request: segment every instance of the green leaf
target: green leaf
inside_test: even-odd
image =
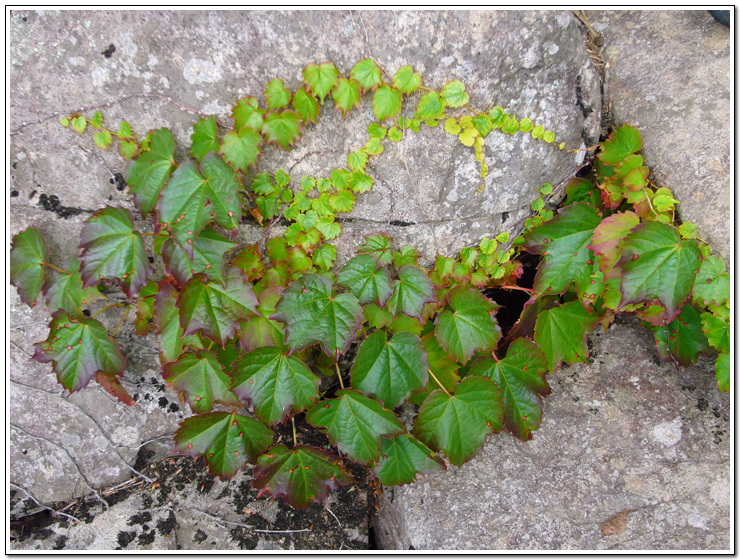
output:
[[[311,425],[327,429],[321,430],[328,435],[331,444],[336,446],[342,451],[358,462],[366,464],[378,461],[380,437],[405,433],[405,428],[391,411],[384,408],[381,403],[351,389],[346,389],[336,392],[337,398],[322,401],[306,413],[306,419]]]
[[[414,116],[423,120],[430,120],[442,118],[445,108],[445,102],[437,91],[431,91],[421,97]]]
[[[219,153],[223,154],[225,160],[235,168],[240,170],[246,173],[249,165],[255,165],[258,158],[261,153],[260,148],[263,142],[263,137],[249,126],[243,126],[236,131],[231,131],[225,134],[223,138],[223,142]]]
[[[394,118],[400,113],[402,104],[402,93],[397,89],[387,85],[382,85],[376,91],[374,95],[372,104],[375,117],[381,122],[390,118]]]
[[[411,392],[424,388],[427,382],[429,366],[424,348],[419,337],[407,332],[400,332],[394,335],[391,340],[387,340],[387,336],[384,330],[377,330],[364,340],[359,349],[350,373],[353,387],[370,396],[380,399],[385,406],[392,409],[403,403]]]
[[[457,287],[449,293],[449,305],[453,311],[446,309],[439,314],[435,321],[435,335],[441,346],[460,362],[465,363],[471,358],[476,351],[494,351],[501,336],[501,330],[494,317],[495,311],[500,307],[488,299],[475,289],[462,287]]]
[[[233,413],[221,412],[214,412],[190,417],[183,420],[175,435],[175,451],[193,457],[202,455],[210,473],[222,479],[233,477],[247,462],[255,463],[261,454],[269,448],[274,436],[273,431],[255,419]]]
[[[625,239],[625,246],[617,265],[623,270],[620,287],[623,296],[620,305],[620,309],[629,304],[649,301],[656,299],[666,308],[666,314],[663,323],[669,323],[677,317],[683,304],[691,294],[697,272],[701,264],[701,254],[694,239],[682,241],[676,227],[651,221],[637,225]]]
[[[291,102],[291,94],[289,89],[285,87],[284,82],[279,78],[273,78],[267,85],[264,91],[264,95],[267,102],[268,111],[271,111],[285,107]]]
[[[177,359],[181,354],[184,347],[201,348],[198,336],[183,336],[184,331],[180,324],[179,314],[176,304],[178,290],[167,280],[163,280],[159,285],[154,305],[154,319],[160,350],[160,360],[163,364]]]
[[[272,143],[276,146],[280,146],[287,151],[296,141],[301,139],[301,127],[302,117],[296,111],[290,110],[285,110],[280,113],[274,112],[267,113],[264,124],[261,130],[261,134],[264,135],[268,143]]]
[[[69,127],[70,122],[68,117],[61,117],[59,121],[61,125],[65,127]]]
[[[715,364],[716,379],[717,379],[719,390],[722,392],[729,392],[731,383],[731,361],[729,353],[722,353],[717,356]]]
[[[288,258],[286,262],[293,273],[300,273],[307,272],[312,266],[312,260],[301,247],[291,247],[288,251]]]
[[[239,196],[240,185],[235,178],[234,170],[225,163],[221,157],[211,152],[202,159],[200,166],[200,173],[192,161],[184,161],[175,172],[162,191],[161,197],[157,206],[160,222],[167,225],[175,241],[192,259],[194,238],[202,231],[205,226],[213,221],[226,229],[236,231],[241,218],[241,202]]]
[[[702,331],[710,345],[721,352],[729,354],[731,349],[730,338],[730,326],[729,317],[726,319],[707,312],[701,314]],[[690,306],[686,306],[683,310],[694,308]],[[679,325],[688,328],[688,325],[684,325],[680,322]],[[678,320],[682,319],[684,312]]]
[[[553,371],[564,361],[570,364],[586,361],[588,353],[586,345],[587,334],[597,325],[599,317],[595,314],[590,314],[580,301],[571,301],[560,306],[542,311],[537,318],[534,330],[534,340],[540,347],[547,358],[548,370]]]
[[[72,128],[81,135],[83,134],[87,126],[87,120],[83,117],[76,117],[71,119],[71,124]]]
[[[341,78],[336,86],[332,91],[332,95],[336,108],[341,110],[343,119],[352,108],[359,108],[361,96],[360,89],[360,84],[355,80],[348,80],[345,78]]]
[[[128,167],[126,180],[134,197],[134,202],[141,213],[142,217],[154,209],[159,198],[160,192],[176,166],[174,159],[174,137],[169,129],[163,128],[151,132],[150,150],[139,155]]]
[[[81,275],[85,288],[96,285],[102,279],[115,279],[129,298],[135,296],[146,282],[152,271],[141,235],[133,229],[133,216],[128,210],[118,207],[106,207],[90,217],[84,224],[80,238],[81,260],[82,264]]]
[[[258,303],[250,285],[239,270],[229,266],[226,271],[224,283],[208,281],[204,274],[196,274],[182,287],[177,300],[181,325],[186,336],[200,331],[205,336],[224,347],[227,340],[232,337],[236,329],[238,322],[249,317],[251,313],[255,313]]]
[[[87,386],[98,372],[114,377],[123,374],[125,362],[118,343],[110,337],[102,324],[94,319],[73,319],[64,309],[58,309],[52,316],[49,335],[46,341],[34,343],[36,350],[32,359],[41,363],[51,363],[60,384],[70,392],[75,392]]]
[[[138,147],[136,143],[131,141],[121,141],[119,144],[119,154],[127,161],[132,160],[138,153]]]
[[[240,130],[243,126],[247,126],[255,130],[260,130],[263,124],[264,110],[258,108],[258,102],[256,98],[250,96],[242,99],[238,100],[232,111],[232,117],[235,121],[234,130]]]
[[[119,128],[118,132],[116,134],[119,140],[123,140],[127,139],[134,140],[134,136],[132,130],[130,126],[126,121],[122,121]]]
[[[624,240],[631,230],[640,223],[639,217],[631,211],[627,211],[613,214],[603,219],[594,230],[592,240],[588,246],[599,258],[599,269],[604,273],[606,278],[618,278],[621,274],[620,270],[614,268],[620,257],[624,244]]]
[[[20,300],[30,306],[36,305],[36,300],[44,282],[44,265],[49,255],[49,250],[42,233],[34,227],[29,227],[13,237],[10,253],[10,264],[9,271],[11,284],[17,288]]]
[[[279,261],[284,261],[287,257],[287,244],[285,239],[281,237],[269,239],[266,244],[266,254],[273,266]]]
[[[102,114],[98,111],[96,111],[93,117],[90,121],[91,126],[95,128],[101,128],[102,126],[103,118]]]
[[[457,373],[460,366],[440,345],[433,332],[428,332],[422,339],[429,364],[429,368],[433,375],[429,377],[425,391],[430,392],[436,389],[444,388],[449,391],[453,391],[460,379]]]
[[[601,150],[597,157],[604,165],[616,165],[629,156],[639,151],[642,147],[641,135],[637,129],[628,125],[623,125],[612,132],[608,139],[601,143]]]
[[[387,129],[375,122],[371,122],[368,126],[368,133],[371,138],[376,138],[380,140],[384,139],[387,133]]]
[[[362,88],[363,93],[374,89],[382,83],[382,75],[380,69],[371,58],[367,58],[358,62],[352,69],[350,74],[353,79],[357,81]]]
[[[685,305],[677,318],[667,325],[655,328],[656,347],[662,358],[666,360],[671,360],[685,367],[696,362],[699,354],[709,350],[709,345],[707,339],[702,331],[702,318],[696,310],[690,305]],[[729,352],[729,331],[727,341]]]
[[[253,486],[260,490],[259,495],[268,494],[276,498],[282,496],[292,508],[303,509],[314,503],[321,503],[328,495],[328,491],[352,482],[352,477],[342,469],[339,457],[319,448],[303,445],[297,445],[290,449],[281,444],[272,447],[266,455],[262,455],[254,471]]]
[[[403,133],[400,129],[393,125],[388,131],[388,139],[394,142],[400,142],[403,138]]]
[[[588,286],[593,268],[593,253],[588,247],[595,227],[600,223],[601,219],[595,208],[583,203],[578,203],[560,210],[557,216],[552,220],[536,228],[526,235],[524,248],[529,252],[543,255],[543,259],[538,269],[533,288],[533,297],[540,297],[546,294],[562,294],[573,281],[579,293],[583,293]]]
[[[319,378],[310,371],[306,365],[294,356],[285,356],[279,348],[268,347],[257,349],[244,355],[233,365],[231,374],[233,378],[231,389],[238,398],[254,407],[255,415],[268,425],[274,425],[284,420],[288,415],[306,410],[319,398]]]
[[[200,162],[203,157],[211,151],[215,152],[219,151],[217,123],[212,115],[207,117],[199,119],[193,127],[193,133],[191,137],[192,146],[191,144],[190,154],[196,161]]]
[[[392,241],[391,237],[384,233],[380,233],[376,234],[371,234],[366,236],[365,241],[357,250],[357,254],[373,254],[381,265],[386,265],[392,262],[392,254],[391,247]]]
[[[393,263],[397,270],[408,264],[418,265],[418,260],[422,257],[422,253],[416,249],[410,246],[403,246],[398,252],[394,251],[393,254]]]
[[[314,264],[318,269],[326,271],[331,269],[336,258],[336,248],[330,244],[321,244],[315,251],[312,258]]]
[[[319,66],[313,63],[307,65],[302,72],[303,80],[306,85],[308,91],[319,98],[322,105],[324,102],[324,98],[338,82],[340,74],[333,62],[325,62]]]
[[[353,193],[349,190],[342,190],[336,194],[329,196],[329,206],[337,213],[341,212],[348,213],[352,211],[356,202],[356,199]]]
[[[234,255],[230,262],[231,265],[241,270],[247,280],[252,282],[261,278],[266,266],[261,260],[259,250],[256,244],[244,248]]]
[[[724,302],[729,302],[730,298],[730,275],[725,272],[725,264],[723,260],[717,257],[707,256],[702,263],[693,288],[692,298],[694,302],[706,305],[720,305]]]
[[[477,377],[468,377],[458,384],[453,395],[449,395],[440,390],[432,392],[421,407],[412,432],[423,443],[434,450],[442,450],[454,465],[459,466],[474,457],[483,446],[488,435],[499,432],[502,428],[503,408],[501,390],[492,381]]]
[[[52,313],[60,308],[65,310],[72,318],[79,319],[84,318],[82,307],[91,303],[103,297],[95,287],[83,288],[83,283],[79,271],[81,263],[76,256],[71,256],[67,264],[68,271],[62,272],[53,269],[43,285],[43,292],[48,310]]]
[[[316,274],[307,274],[300,279],[292,283],[285,291],[275,313],[271,318],[285,323],[287,331],[286,343],[291,353],[318,342],[327,355],[332,356],[345,353],[356,337],[364,316],[357,298],[351,294],[332,295],[332,284],[326,277]]]
[[[315,97],[307,92],[305,87],[302,87],[294,94],[292,104],[293,108],[301,117],[303,124],[311,122],[315,124],[320,113],[320,109],[318,101]],[[262,125],[260,122],[260,129]]]
[[[438,456],[415,438],[405,434],[381,439],[381,457],[378,466],[374,469],[381,483],[387,486],[409,484],[415,480],[418,473],[429,473],[440,470],[446,470],[445,462]]]
[[[477,130],[481,137],[485,138],[493,129],[493,125],[491,120],[488,116],[484,114],[480,114],[480,115],[473,117],[473,124],[476,130]]]
[[[259,304],[258,309],[259,316],[240,323],[239,338],[241,349],[246,352],[250,352],[258,348],[267,347],[278,347],[283,348],[283,341],[284,335],[281,324],[268,318],[274,313],[283,290],[284,286],[271,286],[262,290],[258,297]]]
[[[112,142],[112,137],[111,133],[107,130],[103,130],[103,131],[95,133],[94,138],[94,142],[99,149],[108,150]]]
[[[508,349],[506,357],[498,361],[489,357],[480,358],[473,363],[468,375],[482,377],[493,380],[501,388],[503,396],[504,424],[512,434],[525,441],[531,439],[531,432],[540,427],[543,405],[541,397],[550,394],[551,390],[545,378],[547,370],[547,360],[541,349],[533,342],[524,338],[517,338]]]
[[[369,191],[373,185],[373,178],[367,175],[362,172],[356,171],[351,174],[349,182],[350,189],[355,192],[359,193],[363,193]]]
[[[395,73],[393,81],[396,88],[403,94],[409,95],[418,90],[421,85],[421,77],[419,73],[414,73],[411,66],[403,66]]]
[[[162,369],[162,375],[169,385],[182,394],[195,413],[206,413],[212,410],[215,402],[229,406],[238,406],[238,400],[229,390],[231,379],[224,371],[223,367],[212,353],[203,350],[185,352],[175,361],[165,364]]]
[[[379,265],[377,258],[371,254],[360,254],[347,262],[337,276],[337,284],[346,288],[357,297],[361,304],[376,303],[380,306],[384,306],[393,294],[393,290],[390,276],[386,268]]]
[[[193,258],[191,262],[186,252],[169,237],[162,243],[161,254],[165,271],[172,276],[177,282],[181,286],[196,273],[204,273],[209,280],[223,282],[224,278],[224,268],[226,264],[225,253],[236,247],[237,243],[228,240],[208,226],[197,236],[193,249]]]
[[[360,172],[364,172],[368,160],[368,156],[366,152],[362,150],[358,150],[349,154],[347,159],[348,163],[348,167],[353,171]]]
[[[465,93],[465,86],[459,79],[446,84],[441,91],[442,98],[448,106],[455,108],[463,106],[469,102],[469,97],[467,93]]]
[[[447,118],[444,125],[444,130],[450,134],[457,136],[461,132],[462,128],[460,126],[458,122],[455,118]]]
[[[318,220],[315,227],[322,234],[326,240],[334,239],[339,236],[341,232],[341,228],[340,224],[336,223],[333,217],[325,217]]]
[[[417,266],[411,265],[405,265],[398,270],[398,279],[393,282],[393,294],[388,303],[389,310],[396,316],[400,313],[412,317],[421,319],[424,304],[436,301],[434,294],[434,287],[425,272]]]

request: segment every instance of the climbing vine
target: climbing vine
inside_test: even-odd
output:
[[[95,144],[105,151],[115,146],[129,163],[126,179],[140,217],[154,216],[154,232],[136,230],[134,214],[122,207],[105,207],[84,223],[78,253],[64,263],[51,263],[43,234],[33,226],[13,237],[9,273],[23,303],[45,302],[51,314],[48,339],[35,344],[34,360],[51,364],[61,386],[74,393],[94,381],[127,405],[136,404],[121,383],[126,361],[114,336],[131,310],[137,335],[156,334],[163,377],[192,409],[175,434],[175,451],[204,459],[213,476],[228,477],[252,463],[255,487],[300,509],[325,498],[328,491],[351,481],[344,459],[367,465],[385,485],[412,483],[417,474],[446,468],[439,451],[455,466],[474,458],[489,435],[505,430],[526,441],[541,424],[544,397],[550,393],[547,374],[563,365],[587,360],[586,336],[598,325],[607,328],[618,312],[637,316],[653,331],[660,356],[685,367],[704,353],[715,354],[719,390],[729,391],[729,275],[691,223],[676,224],[676,201],[669,189],[654,187],[642,159],[640,133],[630,125],[618,128],[599,146],[591,173],[570,181],[563,194],[544,184],[521,236],[511,241],[507,232],[462,250],[456,258],[438,256],[431,270],[421,267],[417,248],[396,246],[387,234],[370,234],[352,259],[335,271],[336,249],[330,242],[342,233],[338,216],[352,211],[359,196],[373,188],[370,160],[423,126],[440,126],[474,151],[483,180],[488,172],[483,149],[488,134],[527,134],[562,151],[553,133],[527,118],[518,119],[499,106],[482,111],[470,106],[464,83],[455,80],[434,91],[407,65],[391,77],[371,59],[361,60],[343,77],[333,62],[307,65],[295,92],[279,77],[265,85],[263,107],[255,96],[238,100],[231,111],[232,127],[223,132],[212,115],[193,124],[188,160],[176,162],[174,134],[166,128],[151,131],[139,140],[127,122],[108,130],[101,114],[64,116],[60,124],[82,134],[93,128]],[[347,155],[347,166],[322,177],[292,177],[288,170],[258,171],[257,163],[266,143],[288,151],[317,120],[330,97],[343,119],[371,95],[373,116],[365,145]],[[276,445],[274,428],[304,414],[307,422],[325,434],[335,451],[297,443]],[[496,317],[500,306],[484,295],[491,289],[526,292],[529,299],[514,326],[504,334]],[[242,217],[249,213],[266,232],[256,245],[235,242]],[[104,306],[91,318],[86,307],[118,289],[126,295],[125,301]],[[525,253],[541,260],[532,286],[521,285]],[[144,237],[151,237],[166,274],[155,278]],[[109,334],[96,315],[109,312],[121,313],[115,330]],[[397,414],[404,402],[414,406],[411,428]],[[284,220],[289,223],[282,236],[271,237],[272,227]],[[416,101],[413,117],[401,116],[403,104]],[[566,198],[557,213],[550,201]]]

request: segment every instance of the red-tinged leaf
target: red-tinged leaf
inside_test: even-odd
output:
[[[261,133],[268,142],[287,150],[301,139],[301,128],[302,118],[296,111],[290,110],[285,110],[279,113],[277,112],[271,112],[267,114],[262,128]]]
[[[48,310],[52,313],[60,308],[65,310],[74,318],[78,319],[84,317],[82,307],[103,297],[96,287],[83,288],[83,282],[79,271],[81,264],[77,256],[73,256],[68,260],[66,272],[51,270],[44,283],[43,290]]]
[[[381,70],[371,58],[365,58],[357,63],[350,72],[351,77],[358,82],[359,86],[361,86],[363,93],[376,89],[382,82],[382,75]]]
[[[294,356],[286,356],[281,349],[276,347],[267,347],[257,349],[244,355],[233,364],[231,389],[238,398],[254,407],[255,416],[270,426],[283,421],[288,415],[306,410],[319,398],[319,379],[304,363]]]
[[[239,100],[232,111],[232,117],[235,121],[234,130],[240,130],[243,126],[247,126],[256,131],[260,130],[263,124],[265,111],[258,108],[258,102],[256,98],[250,96]]]
[[[235,255],[230,261],[231,265],[242,271],[248,281],[252,282],[261,278],[263,272],[266,267],[260,258],[260,253],[256,244],[244,248]]]
[[[320,113],[320,107],[317,99],[312,95],[307,92],[305,87],[302,87],[294,94],[292,104],[294,110],[301,116],[303,124],[307,124],[312,121],[315,124]]]
[[[405,427],[390,410],[385,409],[379,401],[371,399],[354,390],[347,389],[336,392],[337,398],[323,401],[307,412],[306,419],[311,425],[327,429],[321,430],[328,435],[330,442],[356,461],[366,464],[378,461],[380,437],[405,433]]]
[[[233,413],[221,412],[213,412],[190,417],[183,420],[175,435],[175,451],[193,457],[202,455],[210,473],[222,479],[230,478],[248,462],[255,463],[260,455],[270,447],[274,436],[273,431],[255,419]]]
[[[380,265],[386,265],[392,262],[393,258],[391,249],[392,241],[391,237],[384,233],[367,235],[366,238],[365,243],[358,248],[357,253],[360,254],[369,254],[373,255],[377,258]]]
[[[237,230],[241,216],[241,203],[239,195],[240,185],[236,179],[232,168],[219,156],[211,152],[201,160],[200,173],[192,161],[183,162],[165,186],[158,204],[160,222],[170,230],[173,238],[192,260],[195,239],[208,223],[215,222],[228,230]]]
[[[361,304],[377,303],[381,307],[385,305],[393,294],[392,281],[386,268],[380,266],[376,257],[370,254],[362,254],[353,258],[342,268],[337,277],[337,284],[346,288],[357,297]]]
[[[35,343],[36,350],[32,359],[42,363],[51,362],[60,384],[70,392],[75,392],[83,388],[100,372],[105,375],[115,376],[123,373],[125,362],[117,342],[110,337],[101,323],[94,319],[75,320],[65,311],[61,309],[52,314],[49,336],[46,341]]]
[[[387,85],[382,85],[374,93],[372,105],[375,117],[381,122],[385,120],[394,118],[400,113],[402,106],[402,95],[400,91],[394,87]]]
[[[138,336],[145,336],[149,331],[149,321],[153,318],[154,308],[154,297],[158,292],[158,285],[154,280],[150,278],[145,286],[141,289],[136,306],[134,322],[135,331]]]
[[[128,406],[135,406],[136,404],[130,395],[123,386],[117,376],[112,375],[108,375],[98,372],[95,377],[96,380],[104,390],[116,398],[120,402]]]
[[[48,259],[49,251],[45,240],[41,232],[37,228],[30,227],[14,236],[10,252],[10,282],[17,288],[20,299],[29,306],[35,305],[39,293],[44,282],[44,263]]]
[[[724,316],[715,315],[709,312],[701,313],[702,331],[706,337],[709,344],[720,352],[730,353],[731,348],[730,339],[730,321],[729,312]]]
[[[552,391],[544,377],[547,371],[547,360],[541,349],[531,340],[519,338],[509,347],[506,357],[500,360],[488,357],[480,358],[473,363],[468,375],[482,377],[493,380],[502,389],[503,399],[504,422],[508,431],[523,441],[531,439],[531,432],[540,427],[543,405],[542,398]]]
[[[143,217],[156,206],[161,190],[176,167],[174,159],[174,137],[171,131],[165,128],[156,130],[150,133],[149,150],[141,154],[128,165],[126,180],[134,197],[134,201],[142,216]]]
[[[624,245],[624,240],[631,230],[640,223],[639,217],[631,211],[626,211],[611,215],[603,219],[594,230],[591,242],[588,246],[599,258],[599,270],[604,273],[606,279],[619,277],[622,272],[614,267],[620,257],[621,251]]]
[[[261,153],[260,147],[263,143],[263,138],[259,132],[260,128],[255,130],[250,126],[245,125],[233,131],[229,131],[224,135],[221,148],[219,152],[224,156],[224,160],[236,169],[240,170],[246,174],[249,167],[255,165]],[[260,127],[263,126],[261,116],[260,118]]]
[[[526,236],[523,248],[531,253],[542,255],[543,259],[538,269],[533,288],[533,298],[554,294],[562,294],[571,283],[575,283],[578,290],[584,291],[589,282],[593,267],[593,253],[588,247],[595,227],[602,221],[596,209],[584,203],[578,203],[558,211],[558,215],[549,222],[537,227]]]
[[[324,450],[312,446],[298,445],[290,449],[281,444],[272,447],[267,454],[261,456],[254,470],[253,486],[260,491],[258,495],[268,494],[276,498],[282,496],[288,504],[297,509],[303,509],[312,504],[322,502],[328,495],[328,490],[334,490],[353,481],[352,476],[342,469],[339,457]]]
[[[326,62],[320,65],[312,63],[307,65],[302,72],[303,79],[308,91],[319,98],[322,104],[326,95],[336,86],[339,80],[340,74],[333,62]]]
[[[711,350],[707,340],[702,330],[702,319],[698,312],[690,305],[686,305],[679,316],[667,325],[655,328],[656,347],[663,360],[672,361],[686,367],[696,362],[699,354]]]
[[[659,222],[650,221],[636,226],[625,240],[625,245],[617,265],[622,271],[620,288],[622,295],[619,309],[629,304],[657,300],[666,308],[666,315],[663,324],[671,322],[679,315],[681,308],[692,292],[696,276],[701,264],[701,254],[696,241],[691,239],[682,241],[676,228]]]
[[[395,87],[404,94],[410,95],[416,91],[421,85],[421,77],[419,73],[414,73],[411,66],[403,66],[395,73],[393,82]]]
[[[398,279],[393,282],[393,294],[388,302],[388,309],[396,316],[401,314],[421,319],[425,303],[435,302],[434,287],[425,271],[416,266],[410,264],[402,267],[398,270]]]
[[[501,390],[494,382],[478,377],[468,377],[458,384],[453,395],[449,395],[441,390],[436,390],[430,394],[420,409],[414,427],[413,433],[420,441],[432,449],[443,452],[453,464],[459,466],[474,457],[483,446],[488,435],[501,432],[503,420],[503,404]]]
[[[427,392],[442,388],[452,392],[460,379],[457,373],[461,365],[451,357],[439,344],[438,340],[433,332],[428,332],[422,339],[429,363],[429,367],[433,375],[429,377],[426,389]]]
[[[241,347],[244,351],[249,352],[258,348],[273,346],[283,348],[283,342],[284,334],[282,328],[282,324],[269,318],[275,311],[278,302],[284,290],[284,286],[274,286],[263,289],[258,295],[258,312],[260,316],[252,318],[248,321],[240,323],[239,334],[239,339]]]
[[[354,108],[358,108],[361,106],[360,99],[361,101],[360,84],[355,80],[348,80],[345,78],[341,78],[336,86],[332,91],[332,95],[336,108],[341,111],[342,119],[346,116],[348,112]]]
[[[586,345],[587,335],[595,326],[599,319],[599,315],[589,313],[580,301],[572,301],[557,307],[543,311],[538,317],[534,331],[534,340],[540,347],[547,358],[548,370],[553,371],[564,361],[570,364],[586,361],[588,352]]]
[[[325,277],[318,274],[307,274],[298,280],[291,283],[285,291],[275,313],[271,318],[285,323],[287,332],[286,343],[291,353],[318,342],[327,355],[332,356],[345,353],[356,338],[364,317],[362,309],[356,297],[351,294],[332,295],[332,283]]]
[[[429,473],[440,470],[446,470],[445,462],[436,454],[415,438],[405,434],[381,439],[381,458],[378,465],[374,469],[381,483],[387,486],[391,486],[411,483],[416,479],[416,475],[420,473]]]
[[[291,100],[291,94],[289,89],[285,85],[282,79],[278,78],[273,78],[267,85],[264,92],[265,98],[267,102],[267,106],[269,111],[282,108],[288,105]]]
[[[419,337],[408,332],[398,332],[388,341],[386,331],[376,330],[363,341],[359,349],[350,373],[352,386],[370,396],[380,399],[385,406],[392,409],[403,403],[410,393],[424,388],[427,383],[429,365],[424,347]]]
[[[597,156],[600,161],[606,165],[615,165],[642,148],[642,141],[639,131],[634,127],[627,125],[623,125],[613,131],[609,138],[601,144],[601,150]]]
[[[99,211],[86,221],[82,229],[80,246],[82,267],[80,272],[85,288],[96,285],[102,279],[115,279],[129,298],[137,295],[153,270],[149,262],[142,236],[133,229],[133,215],[127,210],[120,207],[107,207]]]
[[[449,305],[453,310],[446,309],[439,314],[435,321],[435,335],[441,346],[457,360],[464,364],[478,351],[494,351],[501,336],[501,330],[494,317],[495,313],[499,306],[484,296],[478,291],[471,288],[459,287],[452,290],[449,295]]]
[[[258,302],[250,285],[239,270],[228,266],[225,276],[225,284],[209,281],[204,274],[195,274],[182,288],[177,299],[177,307],[179,311],[180,323],[186,336],[198,332],[224,347],[227,340],[233,336],[239,322],[246,319],[256,312]]]
[[[181,286],[195,274],[204,273],[211,281],[223,282],[226,263],[225,254],[237,246],[237,242],[232,242],[218,233],[212,228],[206,227],[197,237],[193,246],[193,257],[192,262],[185,251],[169,236],[162,245],[161,250],[162,261],[166,272],[172,276],[177,282]]]
[[[539,316],[542,312],[552,308],[559,304],[559,296],[546,296],[533,302],[529,301],[525,306],[519,318],[506,336],[504,340],[499,347],[502,350],[506,350],[513,340],[520,338],[532,337],[536,321]]]
[[[159,285],[154,305],[154,318],[160,350],[160,362],[164,364],[177,359],[185,347],[201,348],[200,340],[197,336],[184,336],[184,330],[180,325],[179,313],[176,304],[178,292],[175,286],[171,284],[169,280],[163,280]]]
[[[716,359],[715,366],[716,380],[717,378],[718,385],[720,392],[729,392],[731,384],[731,359],[729,353],[720,353]]]
[[[214,355],[204,349],[195,351],[187,351],[176,360],[165,364],[162,369],[162,377],[182,395],[195,413],[205,413],[213,410],[213,404],[218,403],[230,406],[238,406],[239,400],[228,390],[232,380],[225,372],[223,366]]]
[[[725,262],[721,259],[716,257],[706,256],[702,263],[694,285],[692,295],[693,301],[702,305],[720,305],[724,302],[730,302],[730,275],[725,272]]]

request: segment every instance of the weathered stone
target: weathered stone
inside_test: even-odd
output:
[[[719,23],[706,11],[670,10],[648,10],[644,11],[595,11],[588,14],[594,29],[604,36],[603,56],[608,63],[606,70],[605,96],[611,101],[614,118],[618,124],[628,123],[637,127],[644,137],[642,153],[658,184],[670,188],[680,202],[678,209],[679,217],[698,224],[700,234],[729,265],[731,232],[730,205],[731,180],[730,171],[730,91],[731,85],[730,30]]]
[[[211,550],[367,549],[369,545],[368,524],[369,520],[368,491],[366,486],[352,484],[335,491],[323,504],[314,504],[303,510],[293,510],[285,502],[268,497],[256,498],[257,490],[251,486],[251,468],[240,472],[231,480],[223,481],[206,473],[202,461],[185,457],[167,459],[144,470],[156,480],[155,484],[146,483],[140,478],[135,478],[121,490],[112,489],[107,497],[111,504],[107,509],[100,503],[74,503],[65,508],[67,517],[60,514],[42,527],[24,533],[15,529],[11,535],[11,549],[16,550]],[[21,491],[18,497],[25,498]]]
[[[11,172],[11,235],[35,224],[45,233],[56,265],[76,252],[81,226],[94,210],[109,204],[135,210],[124,181],[126,164],[116,153],[95,149],[89,130],[83,137],[59,125],[58,119],[79,110],[89,117],[98,109],[112,130],[125,119],[140,136],[151,128],[170,127],[177,141],[176,160],[184,159],[197,112],[214,115],[225,123],[236,100],[249,94],[260,98],[268,80],[278,75],[295,91],[306,63],[333,60],[345,76],[360,59],[372,55],[389,73],[408,63],[423,75],[424,83],[438,88],[454,78],[465,81],[473,106],[484,109],[498,104],[551,130],[571,148],[594,144],[599,136],[600,103],[599,84],[573,17],[567,12],[275,12],[146,12],[12,11],[9,22]],[[47,365],[28,364],[33,342],[45,339],[48,314],[41,306],[29,311],[13,292],[11,303],[11,421],[11,480],[46,502],[62,501],[129,476],[132,461],[143,442],[172,433],[181,417],[189,413],[159,378],[155,342],[151,336],[135,343],[129,316],[116,337],[128,348],[125,387],[140,397],[134,409],[112,404],[111,397],[97,387],[64,398]],[[417,245],[428,263],[438,252],[450,255],[485,236],[519,228],[543,182],[557,183],[572,173],[583,157],[531,139],[529,135],[490,134],[484,150],[491,169],[483,194],[476,194],[480,181],[473,153],[439,128],[425,128],[418,134],[410,134],[372,161],[375,188],[360,199],[338,242],[339,262],[346,261],[369,232],[388,231],[399,245]],[[362,108],[341,121],[328,100],[321,120],[290,153],[267,148],[261,165],[266,169],[291,168],[293,176],[321,174],[346,165],[347,153],[364,145],[372,104],[366,95]],[[255,242],[264,232],[251,221],[240,228],[239,241]],[[114,311],[100,316],[112,332],[120,315]],[[136,226],[150,232],[152,224],[137,217]],[[165,437],[157,441],[163,453],[169,440]],[[417,102],[411,101],[407,110],[412,114]]]
[[[544,421],[529,443],[504,434],[491,437],[478,457],[459,468],[449,465],[447,471],[422,476],[412,485],[386,489],[375,524],[380,548],[394,549],[438,550],[442,549],[519,550],[693,549],[700,550],[726,550],[730,548],[730,395],[718,393],[712,359],[702,358],[698,365],[679,370],[658,360],[651,333],[632,323],[612,325],[606,334],[601,330],[591,335],[590,363],[569,366],[548,376],[553,393],[545,399]],[[627,510],[622,533],[617,522],[601,526]]]

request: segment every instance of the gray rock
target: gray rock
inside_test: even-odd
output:
[[[546,398],[543,423],[530,442],[522,442],[507,434],[493,435],[475,459],[458,468],[448,464],[448,471],[420,476],[414,484],[385,490],[375,524],[380,548],[428,550],[562,550],[629,550],[729,550],[731,505],[729,395],[718,392],[711,359],[701,359],[698,365],[678,371],[672,364],[658,362],[651,333],[633,323],[612,325],[606,334],[601,330],[591,335],[590,363],[570,366],[548,375],[553,394]]]
[[[595,11],[588,14],[593,26],[604,38],[603,56],[607,62],[605,95],[610,99],[615,122],[632,124],[641,131],[643,139],[642,153],[658,184],[670,188],[680,202],[678,209],[681,218],[698,224],[701,235],[729,265],[731,232],[730,207],[731,178],[730,173],[730,89],[731,85],[730,30],[714,20],[708,11],[647,10],[643,11]]]
[[[183,159],[197,114],[213,114],[225,122],[236,99],[249,95],[260,97],[267,80],[279,75],[294,90],[301,84],[301,72],[307,63],[333,60],[346,75],[357,61],[372,54],[389,73],[408,63],[421,73],[426,84],[438,88],[454,78],[465,81],[474,107],[487,108],[497,104],[550,129],[571,148],[595,143],[599,135],[600,99],[598,76],[590,62],[574,19],[568,12],[346,12],[126,12],[13,11],[9,19],[11,190],[10,230],[12,235],[33,224],[45,232],[56,264],[75,252],[82,224],[92,211],[109,204],[133,209],[132,198],[120,182],[126,164],[117,154],[96,149],[88,131],[83,138],[59,125],[58,118],[80,110],[88,116],[98,109],[113,130],[125,119],[140,136],[152,128],[171,127],[177,142],[176,158]],[[129,317],[116,337],[128,347],[125,387],[139,396],[139,406],[128,408],[112,403],[110,396],[95,387],[69,397],[62,394],[47,365],[29,363],[33,342],[46,339],[48,314],[43,308],[28,309],[11,293],[11,403],[10,480],[45,503],[63,501],[126,478],[142,443],[153,440],[167,454],[168,438],[187,411],[170,411],[177,398],[159,380],[155,341],[151,337],[135,342]],[[490,135],[485,150],[491,170],[483,194],[475,194],[480,183],[473,153],[437,127],[392,144],[373,163],[376,187],[360,199],[339,243],[339,263],[349,258],[366,234],[381,230],[391,233],[399,245],[417,245],[428,263],[438,252],[451,254],[485,236],[519,228],[538,189],[546,182],[556,184],[572,173],[583,157],[522,136]],[[289,154],[268,147],[262,165],[267,169],[289,168],[310,152],[337,149],[342,153],[310,155],[292,173],[318,175],[346,163],[346,153],[363,146],[371,116],[368,98],[341,123],[329,100],[322,119]],[[263,231],[246,223],[240,230],[239,241],[255,242]],[[112,331],[120,315],[113,312],[101,316]],[[137,227],[152,228],[138,219]]]

